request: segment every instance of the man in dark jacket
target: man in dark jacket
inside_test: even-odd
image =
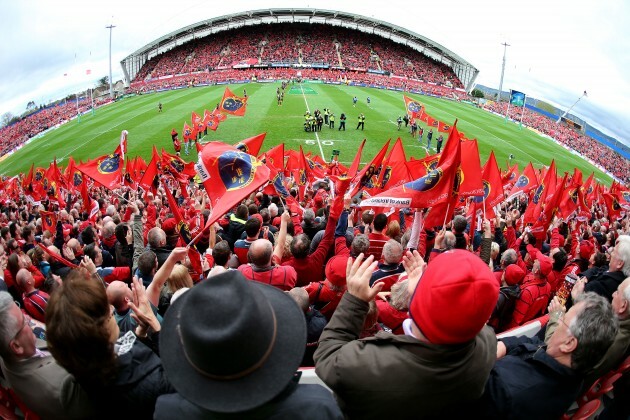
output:
[[[584,293],[568,312],[560,317],[560,323],[549,340],[547,346],[537,337],[510,337],[502,339],[497,346],[497,360],[485,388],[485,392],[473,411],[479,418],[548,419],[559,419],[575,400],[579,393],[582,383],[583,374],[598,362],[613,341],[618,329],[618,322],[612,312],[611,305],[602,297],[594,293]]]
[[[484,386],[496,358],[496,337],[490,328],[485,326],[498,297],[498,284],[488,266],[472,253],[461,250],[450,250],[435,257],[426,270],[421,256],[417,252],[407,253],[403,261],[408,272],[410,288],[415,290],[409,308],[410,318],[403,322],[404,336],[381,332],[372,338],[358,339],[371,301],[383,287],[381,282],[370,288],[369,281],[376,264],[371,255],[365,262],[362,255],[347,263],[347,290],[320,339],[319,347],[314,356],[317,374],[335,393],[342,410],[351,418],[415,418],[451,415],[450,408],[459,403],[476,400],[482,395]]]
[[[160,342],[160,352],[165,370],[177,393],[159,397],[155,408],[154,419],[186,418],[191,419],[234,418],[305,419],[341,419],[342,415],[330,392],[320,385],[298,384],[300,376],[296,371],[300,364],[306,343],[306,326],[303,313],[294,301],[282,291],[262,283],[247,281],[240,272],[234,270],[214,276],[210,281],[203,281],[175,301],[167,312]]]

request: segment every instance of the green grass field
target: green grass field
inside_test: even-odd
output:
[[[395,121],[404,111],[403,93],[385,90],[309,83],[304,84],[305,95],[297,85],[286,92],[283,106],[277,106],[276,90],[280,83],[251,83],[229,86],[237,96],[246,88],[249,98],[245,117],[228,116],[215,133],[211,131],[202,141],[220,141],[230,144],[263,132],[267,133],[262,152],[284,141],[286,148],[298,149],[300,145],[308,152],[321,155],[328,161],[334,148],[340,150],[340,162],[351,162],[362,139],[367,138],[362,160],[368,162],[388,139],[401,137],[408,157],[424,157],[426,153],[426,129],[422,146],[404,128],[398,131]],[[0,174],[11,175],[28,171],[31,164],[46,167],[56,157],[60,165],[65,166],[69,156],[84,160],[112,152],[118,144],[121,131],[128,130],[129,156],[142,155],[148,162],[153,144],[173,154],[170,132],[173,127],[181,134],[184,122],[190,122],[192,110],[203,116],[204,109],[212,110],[221,99],[225,86],[192,88],[130,97],[96,110],[94,115],[88,114],[34,140],[13,155],[0,162]],[[548,165],[555,158],[559,173],[578,167],[587,176],[593,171],[600,182],[610,184],[610,178],[584,160],[534,132],[467,104],[410,94],[409,96],[425,103],[428,114],[447,123],[459,120],[457,127],[469,138],[478,138],[482,166],[492,149],[501,167],[505,168],[509,154],[513,154],[521,170],[530,161],[537,167]],[[305,111],[328,108],[336,115],[336,128],[342,111],[347,117],[346,132],[325,127],[318,133],[304,132],[303,125]],[[359,113],[365,113],[365,131],[355,130]],[[189,156],[182,156],[186,160],[197,160],[196,152],[192,151]],[[434,133],[431,152],[435,153],[435,144],[438,133]],[[163,103],[163,113],[158,113],[158,102]],[[351,103],[355,95],[359,100],[355,108]],[[366,100],[368,96],[372,99],[369,105]]]

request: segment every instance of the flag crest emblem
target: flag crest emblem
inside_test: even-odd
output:
[[[539,201],[545,188],[544,184],[541,183],[536,190],[532,199],[532,201],[534,204],[538,204]]]
[[[221,179],[227,191],[231,191],[243,188],[249,185],[255,177],[256,167],[260,165],[260,162],[254,160],[252,156],[242,152],[232,151],[225,151],[218,158],[218,166]]]
[[[98,172],[102,174],[110,174],[116,172],[119,168],[120,163],[120,159],[118,154],[110,154],[98,164],[97,167]]]
[[[416,101],[410,101],[408,104],[407,108],[408,112],[413,113],[417,113],[421,111],[422,110],[422,106]]]
[[[243,102],[240,98],[236,97],[229,97],[225,99],[224,99],[222,104],[222,108],[228,111],[235,112],[237,111],[244,106]]]
[[[491,189],[491,184],[486,180],[482,180],[483,186],[484,195],[482,196],[475,196],[474,198],[474,202],[477,203],[481,203],[490,195]]]
[[[515,185],[516,188],[519,188],[527,186],[529,184],[529,180],[527,176],[525,175],[520,175]]]
[[[73,175],[73,185],[76,187],[80,186],[83,181],[82,173],[80,171],[76,170]]]
[[[443,177],[443,172],[441,168],[436,168],[427,173],[426,175],[414,181],[405,184],[405,187],[417,191],[429,191],[439,184]]]
[[[38,182],[40,182],[44,177],[45,173],[43,169],[42,168],[38,168],[35,173],[34,176],[34,180]]]

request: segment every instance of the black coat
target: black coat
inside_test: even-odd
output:
[[[158,400],[156,405],[154,419],[158,420],[183,419],[189,420],[198,419],[236,419],[240,420],[257,419],[283,420],[288,419],[322,419],[344,419],[330,391],[319,385],[305,384],[298,385],[292,384],[280,396],[256,409],[246,412],[226,414],[211,412],[203,409],[186,400],[178,393],[161,396]],[[213,398],[210,394],[207,398]]]

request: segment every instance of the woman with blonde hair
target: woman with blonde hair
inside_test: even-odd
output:
[[[400,224],[397,220],[392,220],[388,225],[386,232],[386,236],[387,236],[399,242],[401,241],[402,236]]]
[[[193,287],[193,281],[188,270],[184,265],[179,264],[174,266],[165,284],[160,293],[158,308],[158,312],[163,315],[164,315],[170,306],[173,295],[179,290],[185,288],[189,289]]]

